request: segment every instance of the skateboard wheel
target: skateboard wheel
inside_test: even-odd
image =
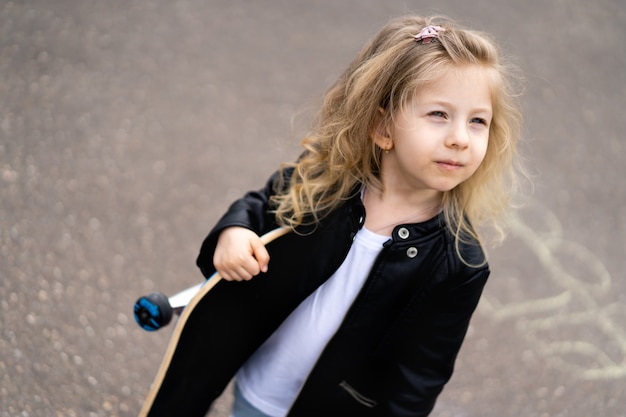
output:
[[[151,293],[151,294],[141,297],[137,300],[134,306],[134,317],[139,326],[148,331],[155,331],[167,325],[171,320],[173,314],[173,310],[166,296],[161,293]]]

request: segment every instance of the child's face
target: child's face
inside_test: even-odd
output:
[[[449,191],[470,177],[477,169],[483,160],[487,149],[492,112],[490,80],[488,70],[478,66],[470,65],[461,67],[452,67],[440,78],[419,91],[405,108],[397,114],[387,137],[374,134],[374,139],[380,147],[385,148],[389,146],[389,138],[393,143],[393,151],[383,154],[382,169],[382,177],[386,190],[390,187],[411,191],[441,192]]]

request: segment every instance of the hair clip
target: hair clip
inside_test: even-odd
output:
[[[426,44],[430,43],[434,39],[438,39],[439,33],[445,31],[444,27],[434,25],[430,25],[423,28],[418,34],[414,36],[416,42],[422,41],[422,44]]]

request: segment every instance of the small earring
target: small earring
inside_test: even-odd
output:
[[[389,154],[390,149],[389,151],[389,149],[384,149],[384,153],[387,154]]]

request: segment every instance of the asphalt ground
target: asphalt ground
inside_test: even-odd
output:
[[[625,189],[626,3],[622,0],[437,1],[379,1],[109,0],[0,0],[0,417],[53,416],[136,416],[162,356],[172,329],[147,334],[134,323],[131,310],[137,296],[154,291],[172,293],[202,279],[194,264],[201,240],[229,203],[243,192],[259,186],[281,161],[293,159],[299,152],[299,138],[319,97],[362,46],[389,18],[408,12],[445,14],[469,26],[495,34],[526,76],[524,154],[534,175],[534,189],[523,209],[510,219],[511,233],[505,244],[490,251],[493,272],[458,361],[454,377],[441,396],[434,416],[500,416],[626,416],[626,194]],[[227,392],[210,416],[225,416],[230,397]]]

